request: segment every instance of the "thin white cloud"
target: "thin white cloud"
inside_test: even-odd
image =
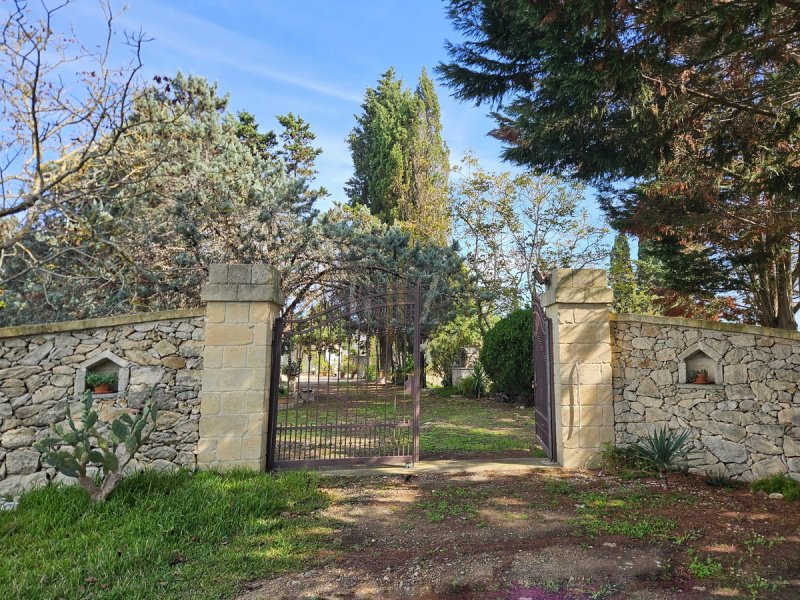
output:
[[[176,51],[191,63],[205,65],[211,63],[323,95],[353,103],[361,103],[361,95],[336,87],[311,76],[303,75],[299,66],[294,64],[291,71],[274,68],[274,64],[292,64],[291,56],[281,55],[281,52],[257,39],[234,31],[196,16],[188,12],[170,7],[161,2],[150,2],[146,0],[135,2],[128,11],[120,16],[119,23],[124,27],[137,30],[141,27],[147,34],[156,40],[146,48],[145,56],[156,54],[164,55],[164,59],[174,64]],[[97,18],[101,16],[98,10],[88,10],[88,6],[78,4],[79,10],[88,18]]]

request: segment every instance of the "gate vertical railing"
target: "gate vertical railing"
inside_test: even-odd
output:
[[[553,320],[546,316],[545,312],[537,298],[533,303],[532,311],[533,323],[533,358],[535,426],[536,435],[549,460],[557,462],[555,446],[554,391],[554,371],[552,338],[553,340]]]
[[[420,289],[389,291],[355,296],[329,306],[321,299],[317,311],[298,319],[279,318],[274,322],[272,370],[269,394],[268,446],[267,463],[270,469],[279,468],[349,464],[413,463],[419,460],[420,377],[421,370]],[[284,388],[281,372],[287,374]]]

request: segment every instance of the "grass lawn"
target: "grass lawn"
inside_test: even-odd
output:
[[[542,450],[534,444],[534,411],[530,406],[520,410],[518,405],[501,402],[491,399],[473,399],[460,396],[443,397],[434,390],[430,390],[423,394],[421,401],[420,440],[421,459],[492,455],[545,456]]]
[[[205,471],[193,475],[183,471],[175,474],[143,473],[127,478],[105,504],[92,505],[86,494],[77,488],[48,487],[24,496],[17,511],[0,512],[0,596],[3,600],[68,599],[83,598],[112,599],[177,598],[208,599],[233,596],[244,582],[302,569],[319,557],[323,544],[328,540],[333,527],[309,513],[327,505],[327,496],[318,490],[316,477],[306,472],[293,472],[276,476],[246,472],[221,474]]]

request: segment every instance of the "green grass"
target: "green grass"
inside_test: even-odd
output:
[[[531,451],[534,437],[534,412],[532,408],[521,410],[515,405],[485,399],[479,400],[460,397],[443,397],[427,394],[421,400],[420,446],[422,455],[433,453],[442,454],[451,453],[499,453],[513,451]],[[536,447],[533,456],[545,456],[540,448]]]
[[[678,524],[674,520],[660,517],[654,517],[648,509],[661,504],[680,501],[676,496],[655,495],[641,491],[631,490],[619,490],[614,492],[585,492],[571,495],[576,501],[580,516],[572,522],[581,527],[586,535],[593,538],[602,535],[622,535],[637,539],[667,539]]]
[[[327,497],[318,490],[316,478],[305,472],[293,472],[276,476],[249,472],[234,472],[223,475],[213,472],[163,474],[146,472],[125,479],[106,503],[93,505],[80,489],[72,487],[48,487],[23,496],[18,510],[0,513],[0,596],[5,600],[68,598],[123,599],[213,599],[234,597],[242,582],[300,568],[314,561],[331,534],[331,525],[308,515],[327,503]]]

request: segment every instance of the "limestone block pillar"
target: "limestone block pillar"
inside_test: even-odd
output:
[[[541,299],[547,315],[553,320],[553,344],[556,447],[558,462],[566,467],[592,466],[596,462],[604,442],[614,442],[614,421],[611,361],[611,335],[609,321],[610,304],[613,298],[612,291],[607,284],[606,271],[597,269],[560,269],[552,272],[546,290]]]
[[[228,264],[212,264],[209,273],[209,283],[203,286],[201,296],[206,303],[207,315],[201,395],[198,452],[198,466],[224,469],[242,467],[262,470],[266,468],[267,423],[273,323],[283,304],[279,273],[274,268],[264,265]]]

